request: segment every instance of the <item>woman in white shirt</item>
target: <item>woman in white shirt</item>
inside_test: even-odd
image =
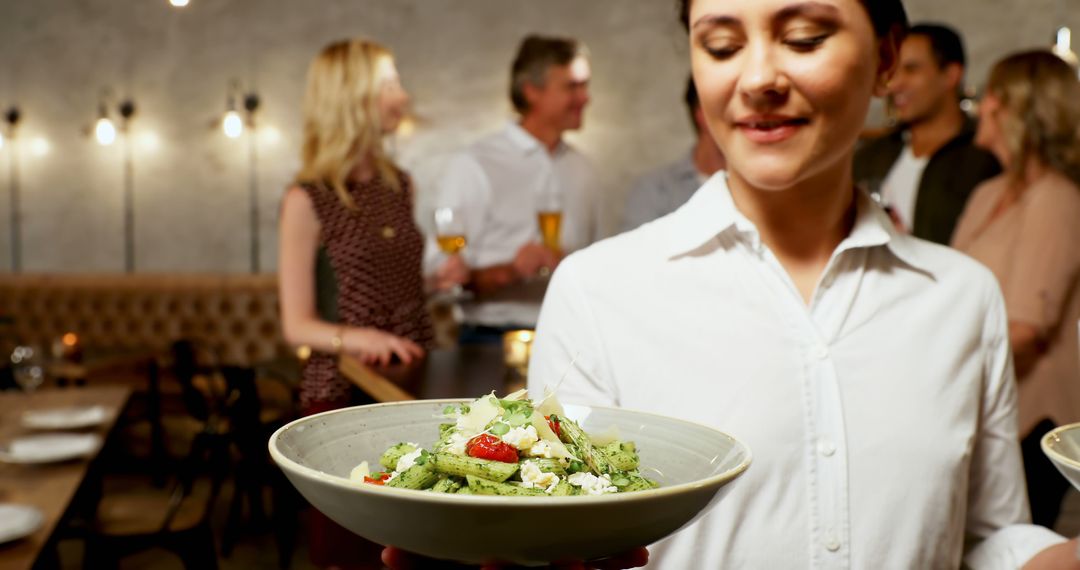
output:
[[[855,188],[850,175],[855,144],[872,96],[884,94],[906,21],[900,0],[683,0],[693,72],[710,129],[728,160],[727,173],[714,176],[682,210],[568,257],[553,277],[540,317],[528,382],[534,394],[554,385],[569,370],[559,395],[563,402],[624,406],[710,423],[749,444],[755,463],[703,520],[652,547],[652,568],[995,568],[1076,566],[1075,544],[1030,523],[1016,435],[1016,392],[1001,294],[991,273],[959,253],[897,233],[883,212]]]
[[[683,208],[658,220],[569,256],[556,271],[545,298],[532,353],[528,387],[535,395],[563,380],[558,395],[563,402],[623,406],[712,424],[745,442],[753,449],[754,463],[717,506],[696,523],[651,547],[650,567],[665,568],[1017,568],[1076,568],[1075,543],[1030,524],[1016,435],[1016,393],[1000,292],[990,272],[955,251],[896,232],[885,213],[855,189],[850,175],[855,144],[872,96],[884,94],[907,20],[900,0],[682,0],[682,13],[689,32],[692,69],[710,130],[727,158],[727,172],[712,177]]]

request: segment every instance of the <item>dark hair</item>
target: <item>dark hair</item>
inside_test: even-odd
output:
[[[700,107],[700,100],[692,74],[688,79],[684,96],[684,101],[686,105],[693,128],[696,132],[700,130],[696,117],[696,112]]]
[[[930,43],[931,50],[940,69],[954,63],[965,66],[966,62],[964,47],[961,37],[956,30],[946,25],[937,23],[921,23],[911,27],[908,33],[908,37],[915,36],[921,36],[927,38]]]
[[[876,34],[880,38],[884,37],[891,33],[903,33],[908,27],[908,18],[901,0],[859,0],[866,10],[870,18]],[[689,30],[689,11],[693,0],[678,0],[680,19],[684,26]]]
[[[536,35],[529,35],[521,43],[512,65],[510,93],[511,100],[516,110],[521,113],[528,112],[528,104],[524,95],[524,87],[526,83],[536,86],[543,86],[548,69],[553,66],[567,66],[576,58],[587,56],[587,51],[581,43],[573,39],[566,38],[544,37]]]

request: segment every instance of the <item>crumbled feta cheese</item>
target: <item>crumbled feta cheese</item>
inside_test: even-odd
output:
[[[549,442],[544,440],[539,440],[530,447],[526,453],[527,456],[542,458],[553,458],[553,451]]]
[[[554,488],[560,481],[559,477],[553,473],[542,472],[537,464],[532,461],[527,461],[521,464],[521,471],[522,485],[527,488],[539,487],[544,488],[547,493],[551,493]]]
[[[590,473],[580,472],[569,475],[567,480],[571,484],[579,487],[588,495],[598,495],[617,492],[617,488],[611,484],[611,482],[607,475],[595,476]]]
[[[539,439],[536,429],[531,425],[524,428],[519,427],[513,428],[502,436],[502,441],[514,447],[519,450],[529,450]]]
[[[395,469],[396,472],[403,472],[411,467],[415,464],[415,460],[421,456],[423,450],[418,447],[414,451],[400,457],[396,464]]]

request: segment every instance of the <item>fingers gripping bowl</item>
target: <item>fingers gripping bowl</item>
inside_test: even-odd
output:
[[[732,437],[702,424],[647,413],[604,407],[565,406],[565,415],[592,435],[615,428],[623,439],[635,442],[643,474],[661,484],[657,489],[592,496],[489,496],[437,493],[359,483],[348,479],[352,470],[361,462],[376,460],[390,447],[405,440],[427,446],[437,439],[446,406],[467,404],[469,400],[428,400],[369,405],[332,411],[296,420],[275,432],[268,443],[271,456],[304,497],[327,516],[357,534],[381,544],[390,545],[431,557],[475,563],[496,560],[527,565],[607,556],[658,541],[690,523],[718,502],[730,483],[746,471],[752,459],[750,450]]]

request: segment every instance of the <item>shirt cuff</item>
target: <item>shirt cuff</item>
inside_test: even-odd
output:
[[[1065,538],[1044,527],[1027,524],[1018,524],[1001,528],[976,545],[964,558],[965,567],[974,570],[1015,570],[1020,568],[1038,553],[1051,546],[1065,542]]]

